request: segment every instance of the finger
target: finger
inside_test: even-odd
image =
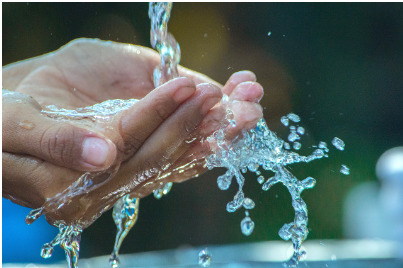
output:
[[[263,117],[263,108],[257,103],[241,101],[230,103],[229,107],[233,112],[234,116],[234,120],[237,121],[235,127],[230,124],[227,128],[226,132],[226,136],[227,140],[230,140],[241,134],[244,129],[246,131],[256,127],[257,122]]]
[[[168,118],[175,112],[180,105],[193,95],[196,90],[194,83],[190,79],[184,78],[178,78],[172,80],[150,92],[148,95],[138,102],[123,115],[120,120],[120,126],[121,132],[125,145],[125,154],[124,159],[126,159],[134,153],[138,151],[148,137]]]
[[[40,107],[33,99],[26,95],[20,94],[13,96],[6,96],[3,100],[3,151],[19,154],[28,154],[37,157],[54,164],[78,170],[87,171],[97,171],[106,169],[112,164],[116,157],[116,147],[110,140],[91,130],[75,126],[65,121],[56,120],[48,117],[40,112]]]
[[[145,156],[150,155],[147,160],[152,161],[151,166],[157,169],[165,165],[168,158],[170,163],[173,163],[192,145],[185,142],[191,135],[194,136],[196,129],[202,121],[206,114],[221,100],[222,96],[221,90],[216,86],[209,84],[201,84],[197,86],[197,90],[193,97],[183,105],[168,119],[167,119],[149,139],[144,146],[139,152],[139,159],[146,159]]]
[[[104,196],[110,193],[130,188],[132,191],[134,187],[137,189],[154,177],[169,165],[175,162],[191,145],[185,142],[190,133],[195,130],[210,109],[221,100],[222,96],[221,90],[216,86],[208,84],[197,85],[197,89],[194,95],[184,103],[166,120],[152,134],[138,151],[133,158],[126,161],[119,171],[119,176],[108,182],[97,191],[89,194],[96,196]]]
[[[249,81],[254,82],[256,82],[256,77],[254,73],[249,71],[241,71],[233,74],[229,79],[224,86],[222,90],[223,92],[223,94],[230,96],[232,92],[238,84]]]
[[[259,103],[259,102],[263,96],[264,92],[263,93],[263,88],[259,83],[253,82],[242,82],[236,86],[229,97],[229,100],[247,101],[250,102]]]
[[[79,177],[80,172],[76,172],[63,167],[56,166],[49,163],[38,158],[25,155],[12,154],[4,152],[2,154],[2,181],[3,197],[7,198],[16,203],[25,206],[33,208],[38,208],[42,206],[46,199],[52,197],[66,188],[77,178]]]
[[[215,81],[207,76],[197,72],[189,69],[182,66],[178,66],[178,71],[180,75],[188,78],[193,80],[197,86],[198,85],[204,83],[209,83],[219,87],[220,88],[224,87],[219,83]]]

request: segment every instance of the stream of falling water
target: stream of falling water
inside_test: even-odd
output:
[[[149,17],[151,21],[150,39],[152,47],[158,51],[161,57],[160,65],[155,68],[153,75],[154,86],[157,87],[174,78],[179,77],[177,66],[180,61],[180,48],[175,39],[168,31],[168,23],[172,7],[172,3],[168,2],[150,2],[149,7]],[[113,210],[113,218],[117,227],[117,232],[113,251],[110,257],[109,261],[112,268],[118,267],[119,263],[118,253],[123,241],[135,223],[138,217],[139,199],[135,198],[128,194],[116,203]],[[172,182],[165,183],[161,181],[158,189],[153,191],[154,197],[159,199],[164,195],[168,194],[172,186]]]
[[[295,267],[299,261],[306,253],[300,249],[309,232],[307,227],[308,219],[307,207],[301,196],[303,190],[314,187],[316,180],[309,176],[300,182],[285,166],[300,162],[308,162],[328,156],[329,150],[325,142],[320,142],[317,149],[310,155],[302,156],[291,150],[290,144],[277,137],[275,133],[269,130],[264,119],[260,120],[255,129],[243,132],[243,136],[235,141],[227,141],[225,130],[228,124],[237,124],[230,116],[233,112],[227,108],[227,123],[206,140],[217,146],[212,147],[213,153],[205,159],[208,170],[217,167],[224,167],[228,170],[217,179],[218,187],[222,190],[227,190],[234,177],[240,187],[232,200],[226,205],[227,212],[233,212],[242,207],[246,209],[244,218],[241,222],[241,230],[243,234],[250,235],[253,231],[255,224],[249,215],[249,211],[255,207],[255,203],[251,198],[245,197],[243,190],[245,178],[242,174],[248,170],[256,174],[258,183],[262,184],[262,190],[267,191],[275,184],[281,182],[290,192],[295,213],[294,221],[283,225],[279,232],[279,236],[285,240],[292,240],[294,252],[290,260],[284,263],[284,267]],[[180,51],[179,46],[172,35],[167,30],[167,24],[169,20],[172,3],[156,3],[152,2],[149,6],[149,14],[151,21],[151,45],[161,54],[161,63],[154,71],[154,83],[156,87],[178,76],[177,66],[180,60]],[[46,201],[43,207],[31,211],[26,218],[26,222],[30,224],[44,214],[55,211],[73,196],[87,193],[100,185],[115,174],[120,166],[115,166],[103,173],[85,173],[65,191]],[[48,259],[52,254],[54,247],[59,244],[65,250],[66,258],[70,268],[76,268],[79,254],[81,231],[90,224],[104,212],[110,208],[110,204],[88,222],[78,222],[67,226],[63,221],[53,222],[55,226],[59,228],[59,233],[54,240],[42,247],[41,256]],[[42,112],[52,118],[71,119],[89,119],[99,121],[108,120],[115,114],[131,107],[138,100],[110,100],[88,107],[73,110],[59,109],[53,106],[48,106]],[[113,218],[117,227],[117,231],[114,248],[109,261],[111,266],[115,268],[119,265],[118,253],[122,242],[137,220],[139,205],[139,199],[129,194],[125,194],[115,204],[113,210]],[[291,130],[287,140],[293,144],[292,148],[297,151],[301,148],[300,138],[305,132],[305,128],[291,124],[301,122],[298,115],[291,113],[281,118],[281,122]],[[154,191],[154,196],[159,199],[170,191],[173,183],[161,183],[159,188]],[[344,150],[344,142],[336,136],[331,143],[339,150]],[[201,254],[203,260],[201,265],[205,267],[210,264],[211,255]],[[259,170],[260,168],[267,171],[271,171],[275,174],[266,180]],[[220,103],[224,107],[228,107],[229,101],[228,96],[224,96]],[[340,172],[348,176],[349,170],[344,164]]]

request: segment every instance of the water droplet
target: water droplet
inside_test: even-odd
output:
[[[232,175],[231,177],[226,174],[222,175],[217,178],[217,182],[219,189],[223,190],[227,190],[229,187],[231,183]]]
[[[261,172],[260,171],[256,171],[255,173],[257,176],[261,175]]]
[[[268,36],[272,35],[271,34],[271,32],[268,32]]]
[[[295,150],[299,150],[301,147],[302,146],[301,143],[297,142],[294,142],[293,147]]]
[[[288,126],[289,124],[289,119],[285,116],[281,117],[281,121],[280,119],[281,123],[285,126]]]
[[[288,139],[290,142],[293,142],[300,139],[299,135],[294,132],[293,132],[289,134]]]
[[[198,263],[200,266],[205,267],[209,267],[211,263],[212,255],[207,249],[205,249],[199,252]]]
[[[249,217],[247,216],[249,216],[249,211],[247,210],[245,210],[245,216]]]
[[[171,182],[167,182],[169,183],[166,183],[164,187],[162,189],[162,193],[165,195],[167,195],[170,191],[172,188],[173,183]]]
[[[294,122],[298,122],[300,121],[300,117],[297,115],[293,113],[289,113],[287,116],[290,120]]]
[[[119,266],[120,262],[119,258],[114,254],[112,254],[109,260],[109,263],[112,268],[117,268]]]
[[[231,201],[227,203],[226,210],[231,213],[231,212],[235,212],[236,211],[238,207],[235,203],[234,201]]]
[[[318,242],[321,244],[319,245],[324,245],[326,244],[322,241]]]
[[[256,172],[258,170],[259,166],[260,165],[256,164],[253,163],[248,165],[248,169],[252,172]]]
[[[334,254],[331,255],[331,260],[334,261],[338,260],[337,259],[336,255]]]
[[[341,165],[341,167],[340,172],[345,175],[349,175],[350,173],[350,169],[345,165]]]
[[[243,202],[243,205],[245,209],[253,209],[255,206],[255,204],[253,200],[249,198],[245,198]]]
[[[47,244],[44,244],[41,250],[41,257],[44,258],[50,258],[52,256],[53,250],[54,249],[53,246],[52,247],[49,243],[45,243]]]
[[[19,123],[19,125],[20,127],[28,130],[32,130],[35,126],[35,124],[34,123],[27,120],[25,120]]]
[[[341,150],[344,150],[345,145],[343,141],[340,139],[336,137],[334,137],[333,141],[332,139],[332,143],[337,149]]]
[[[196,139],[196,137],[191,137],[187,139],[186,138],[185,143],[189,143],[187,144],[194,142]]]
[[[297,129],[297,133],[301,135],[303,135],[305,133],[305,129],[303,127],[299,126]]]
[[[35,209],[30,211],[28,215],[26,216],[25,221],[28,225],[31,224],[41,216],[43,215],[44,211],[44,207],[40,207],[42,208]]]
[[[286,142],[285,141],[283,145],[285,149],[289,150],[290,148],[290,144]]]
[[[263,183],[265,179],[264,176],[262,176],[262,175],[258,177],[257,180],[259,184],[262,184]]]
[[[206,32],[204,35],[205,38],[209,36],[208,35]]]
[[[245,217],[241,222],[241,230],[244,235],[248,236],[252,233],[254,229],[254,225],[255,225],[253,221],[252,221],[250,217]]]
[[[328,152],[327,143],[322,141],[320,143],[319,141],[318,148],[323,149],[327,152]]]
[[[308,177],[301,182],[304,188],[312,188],[316,185],[316,181],[315,179],[311,177]]]

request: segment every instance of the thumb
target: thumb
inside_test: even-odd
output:
[[[3,152],[15,153],[35,156],[51,163],[77,170],[84,171],[98,171],[107,169],[114,161],[117,153],[115,144],[110,140],[100,134],[93,131],[75,126],[65,121],[60,121],[52,119],[40,113],[41,108],[37,102],[29,96],[18,93],[3,95],[3,106],[2,110],[3,130]]]

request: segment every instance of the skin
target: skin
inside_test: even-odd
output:
[[[161,182],[180,182],[193,177],[205,171],[204,160],[215,144],[208,144],[204,139],[219,128],[226,112],[219,104],[223,94],[228,94],[237,125],[227,127],[226,132],[229,139],[236,138],[244,130],[252,128],[262,116],[262,107],[258,104],[263,95],[263,89],[252,72],[244,71],[233,74],[224,86],[201,74],[179,66],[180,77],[154,89],[152,78],[153,70],[159,63],[159,54],[150,49],[132,45],[88,39],[77,39],[54,52],[3,67],[3,88],[15,92],[8,94],[3,90],[3,196],[18,204],[32,208],[38,208],[46,204],[46,217],[49,222],[62,221],[68,224],[77,223],[84,225],[91,223],[95,215],[109,208],[124,194],[130,192],[139,197],[146,196],[159,186]],[[57,120],[40,113],[45,106],[54,105],[59,108],[72,109],[89,106],[111,99],[125,99],[135,98],[140,100],[130,108],[117,114],[107,121],[77,120]],[[69,203],[55,209],[46,200],[65,190],[86,171],[93,172],[95,181],[100,182],[91,191],[74,196]],[[105,171],[117,172],[109,178],[101,173]],[[20,127],[28,122],[30,127]],[[194,165],[185,166],[191,161]]]

